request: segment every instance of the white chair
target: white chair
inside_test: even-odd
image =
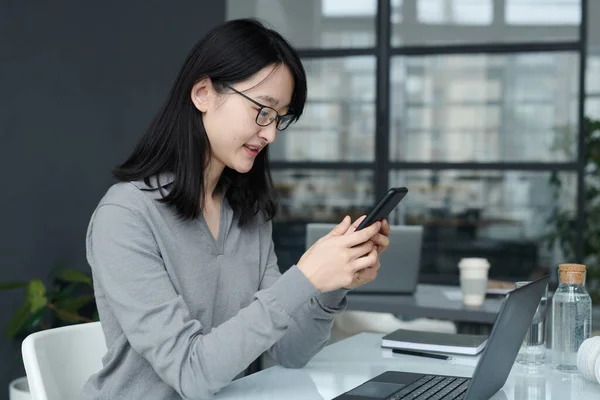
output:
[[[456,326],[453,322],[424,318],[418,318],[406,321],[400,319],[392,314],[376,312],[356,311],[344,311],[338,315],[334,321],[332,336],[334,336],[338,339],[349,337],[362,332],[370,332],[386,334],[394,331],[398,329],[402,329],[427,332],[434,332],[454,334],[458,332]]]
[[[104,336],[100,322],[94,322],[51,329],[31,334],[22,342],[22,355],[32,398],[32,400],[62,400],[79,399],[81,390],[84,384],[91,375],[102,368],[102,358],[107,350]]]

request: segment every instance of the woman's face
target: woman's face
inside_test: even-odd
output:
[[[211,161],[211,168],[222,168],[226,166],[240,173],[250,172],[256,157],[266,146],[275,140],[277,132],[276,121],[265,127],[259,126],[256,122],[259,106],[228,88],[221,95],[215,91],[209,78],[196,83],[192,91],[192,100],[197,109],[202,112],[204,125],[211,147],[212,156]],[[266,67],[247,80],[231,85],[231,87],[263,105],[273,108],[281,115],[287,114],[294,87],[293,78],[287,66],[280,64],[273,66]]]

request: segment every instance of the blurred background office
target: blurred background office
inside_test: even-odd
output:
[[[492,261],[491,277],[514,281],[542,273],[559,262],[583,258],[582,237],[584,192],[581,182],[585,158],[579,143],[585,132],[579,127],[583,116],[600,118],[600,48],[598,26],[600,3],[592,2],[584,6],[581,0],[315,0],[299,2],[292,0],[228,0],[227,18],[258,17],[268,22],[300,49],[309,79],[309,99],[305,114],[299,123],[278,137],[270,152],[275,163],[275,179],[283,199],[283,209],[276,226],[277,251],[283,266],[291,265],[304,250],[304,232],[306,221],[338,222],[347,213],[360,216],[389,186],[407,186],[411,191],[391,219],[394,224],[419,224],[425,227],[421,273],[422,282],[457,283],[457,262],[461,257],[479,255]],[[566,240],[550,242],[556,232]]]
[[[592,266],[587,279],[591,291],[598,289],[600,270],[594,257],[599,255],[600,196],[592,165],[599,162],[599,138],[591,136],[585,119],[600,120],[600,1],[571,0],[188,0],[175,2],[113,1],[94,3],[66,0],[58,2],[0,0],[0,164],[2,181],[0,247],[1,282],[45,278],[56,264],[88,272],[84,244],[85,231],[92,210],[111,182],[110,168],[124,159],[163,101],[188,50],[209,28],[225,20],[243,17],[258,17],[286,36],[300,51],[309,79],[309,100],[302,120],[279,136],[271,151],[275,181],[281,196],[281,212],[275,223],[276,249],[282,271],[293,265],[304,250],[307,222],[337,222],[345,215],[361,216],[389,186],[407,186],[411,191],[390,219],[393,224],[422,225],[424,229],[420,282],[454,284],[458,282],[457,261],[464,256],[482,256],[491,261],[490,278],[516,282],[554,269],[560,261],[580,261]],[[18,340],[0,339],[0,400],[9,381],[23,374]],[[1,292],[0,322],[3,330],[23,301],[21,292]]]

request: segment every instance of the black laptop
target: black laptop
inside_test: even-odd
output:
[[[337,397],[333,400],[395,400],[406,399],[451,400],[476,400],[489,399],[504,386],[520,348],[549,280],[549,275],[510,292],[501,307],[496,319],[486,347],[481,356],[472,378],[435,375],[428,375],[395,371],[388,371]]]

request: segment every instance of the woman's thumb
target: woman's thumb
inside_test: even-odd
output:
[[[333,232],[336,236],[339,235],[344,235],[347,231],[351,224],[351,219],[349,216],[345,216],[343,220],[333,229],[332,234]]]
[[[325,237],[341,236],[345,234],[350,226],[351,222],[351,220],[349,216],[345,216],[343,220],[330,231]]]

